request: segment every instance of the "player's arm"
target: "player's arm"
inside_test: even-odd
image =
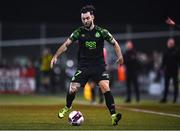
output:
[[[122,54],[121,49],[118,42],[113,38],[112,43],[116,54],[117,58],[116,62],[120,64],[123,64],[124,62]]]
[[[114,38],[106,29],[102,29],[102,31],[101,32],[105,40],[106,40],[111,44],[113,45],[117,58],[116,62],[120,64],[124,64],[122,63],[124,62],[122,54],[121,49],[118,43]]]
[[[64,52],[66,51],[68,46],[75,41],[78,40],[78,39],[80,35],[80,28],[79,28],[75,30],[71,35],[58,49],[53,57],[51,61],[51,68],[53,68],[53,66],[57,61],[58,56],[59,56]]]
[[[176,21],[174,21],[170,18],[168,17],[166,21],[166,25],[167,24],[171,26],[175,27],[180,30],[180,25],[178,25],[174,22]]]
[[[66,51],[68,46],[72,43],[72,40],[68,38],[58,49],[53,57],[51,61],[51,68],[53,68],[53,66],[57,61],[58,56],[59,56],[64,52]]]

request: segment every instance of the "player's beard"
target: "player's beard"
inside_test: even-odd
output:
[[[90,29],[90,28],[92,24],[92,22],[88,25],[84,24],[85,28]]]

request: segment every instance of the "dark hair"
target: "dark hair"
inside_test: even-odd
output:
[[[94,6],[92,5],[87,5],[83,7],[82,8],[80,12],[81,13],[85,13],[90,12],[91,15],[94,15],[96,10]]]

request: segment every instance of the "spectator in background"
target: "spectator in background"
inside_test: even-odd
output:
[[[131,103],[131,86],[133,86],[136,96],[136,101],[139,102],[140,100],[139,90],[139,86],[137,78],[138,78],[139,66],[139,62],[137,56],[137,54],[134,48],[132,41],[131,42],[130,40],[126,42],[126,46],[125,44],[127,50],[124,55],[124,61],[126,69],[126,79],[127,93],[127,97],[125,102],[129,103],[130,101]]]
[[[162,65],[162,69],[164,70],[165,80],[165,85],[164,85],[165,87],[163,95],[163,97],[160,102],[162,103],[166,103],[167,101],[167,97],[169,90],[170,79],[172,78],[173,79],[174,91],[173,103],[175,103],[177,101],[178,95],[178,74],[179,58],[180,54],[179,54],[178,50],[175,46],[175,40],[173,38],[169,38],[167,42],[167,49],[163,56]]]
[[[166,20],[166,24],[171,25],[169,26],[175,27],[180,30],[180,25],[177,25],[172,19],[168,17]]]
[[[32,61],[30,59],[27,64],[27,77],[35,78],[36,76],[36,71]]]
[[[44,89],[46,92],[51,91],[53,90],[49,88],[51,88],[51,75],[52,77],[51,72],[52,74],[51,70],[50,65],[52,57],[52,55],[49,48],[44,48],[42,52],[41,60],[40,64],[41,80],[41,85]]]

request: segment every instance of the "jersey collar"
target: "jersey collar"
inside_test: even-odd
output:
[[[93,25],[95,26],[91,29],[87,29],[84,25],[83,28],[88,31],[92,31],[95,27],[97,25]]]

